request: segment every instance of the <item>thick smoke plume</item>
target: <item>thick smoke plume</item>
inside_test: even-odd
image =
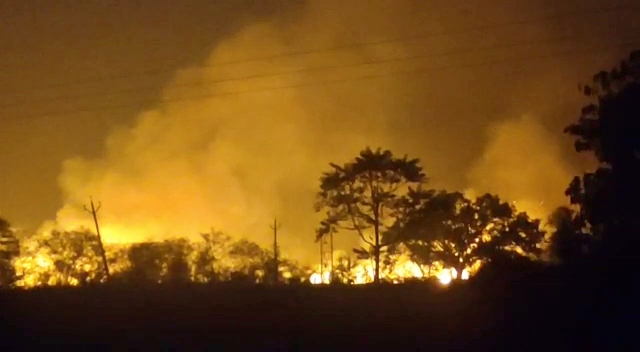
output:
[[[298,85],[311,79],[300,73],[253,79],[229,80],[217,85],[193,85],[198,83],[225,80],[230,78],[300,70],[322,64],[322,58],[291,57],[257,64],[228,65],[206,70],[192,68],[178,73],[173,84],[165,90],[164,101],[157,108],[141,113],[133,127],[114,131],[107,141],[107,154],[99,160],[71,159],[65,163],[60,181],[67,203],[58,213],[57,224],[61,229],[80,225],[91,227],[90,218],[81,205],[87,203],[89,195],[103,204],[99,214],[105,242],[138,241],[176,236],[196,237],[212,227],[265,244],[271,240],[269,225],[275,215],[283,222],[281,244],[287,254],[302,257],[313,242],[315,223],[312,207],[319,176],[330,160],[346,160],[366,144],[386,145],[384,124],[385,116],[372,114],[365,117],[373,126],[359,132],[357,127],[364,118],[346,116],[343,123],[326,123],[299,90],[276,88]],[[280,34],[268,25],[255,25],[219,46],[212,54],[209,63],[241,60],[246,47],[259,52],[283,52],[289,49],[277,39]],[[375,100],[385,98],[373,88],[359,94]],[[244,93],[248,90],[263,90],[258,92]],[[335,103],[335,95],[327,104]],[[203,94],[213,97],[199,99]]]
[[[502,104],[517,105],[527,97],[508,96],[513,89],[506,81],[502,90],[495,89],[491,68],[434,70],[429,76],[397,73],[425,67],[462,66],[489,54],[475,53],[401,61],[396,58],[436,54],[504,39],[485,33],[426,37],[422,42],[404,41],[234,64],[227,63],[291,52],[435,32],[465,25],[465,10],[453,7],[432,8],[432,4],[412,1],[344,2],[319,0],[308,4],[305,18],[251,25],[216,46],[206,63],[179,71],[155,108],[141,112],[132,125],[114,131],[106,142],[106,155],[98,159],[75,158],[66,161],[59,181],[66,201],[57,215],[57,226],[64,228],[82,225],[92,227],[91,218],[82,208],[90,196],[103,204],[99,216],[106,242],[128,242],[179,236],[194,238],[213,227],[237,237],[247,237],[266,246],[272,240],[269,225],[276,215],[283,224],[280,239],[284,252],[301,260],[315,260],[317,251],[313,238],[318,219],[312,208],[319,177],[331,162],[347,162],[366,146],[389,148],[397,154],[420,157],[434,187],[497,192],[508,199],[518,201],[541,217],[549,205],[561,202],[563,190],[571,173],[555,151],[554,143],[533,117],[522,117],[527,111],[519,110],[504,123],[489,128],[489,140],[483,148],[483,131],[495,117]],[[481,7],[474,9],[477,21],[506,21],[514,14],[489,12],[484,16]],[[534,39],[545,33],[530,28],[522,34]],[[339,238],[337,246],[356,244],[354,239]],[[320,70],[316,68],[349,64],[355,66]],[[380,74],[379,79],[360,78]]]

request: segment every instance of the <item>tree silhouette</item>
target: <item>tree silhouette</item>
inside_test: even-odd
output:
[[[272,255],[265,249],[253,242],[245,239],[241,239],[232,243],[228,252],[229,270],[231,273],[231,279],[238,281],[242,281],[255,283],[266,277],[273,277],[273,271],[275,267],[272,261]]]
[[[278,273],[280,282],[289,283],[297,283],[306,279],[307,268],[302,267],[299,263],[289,258],[283,257],[279,258]],[[274,277],[273,272],[275,268],[273,264],[274,259],[272,255],[269,251],[265,250],[267,257],[264,266],[265,275],[263,280]]]
[[[16,278],[16,274],[14,266],[12,262],[14,258],[18,256],[20,252],[19,247],[19,242],[14,233],[9,222],[1,217],[0,219],[0,287],[8,287],[14,284]]]
[[[149,242],[133,244],[128,251],[128,258],[131,265],[129,269],[120,275],[126,280],[143,283],[168,283],[185,282],[190,280],[190,267],[187,258],[192,249],[189,242],[184,239],[174,239],[161,242]]]
[[[320,191],[317,196],[316,211],[326,211],[326,217],[321,223],[316,235],[316,241],[330,233],[344,230],[356,232],[369,247],[375,262],[374,283],[380,283],[380,251],[391,243],[382,241],[382,236],[394,223],[401,212],[402,198],[411,186],[418,187],[427,181],[418,159],[397,158],[388,150],[365,148],[355,160],[342,165],[330,164],[332,170],[323,174],[320,180]]]
[[[162,275],[162,266],[165,259],[158,243],[150,242],[132,244],[127,250],[126,255],[130,265],[126,270],[117,274],[118,279],[127,282],[137,283],[141,284],[153,282],[160,282]]]
[[[129,252],[132,245],[130,244],[117,243],[105,244],[103,243],[107,257],[107,261],[110,269],[110,281],[115,282],[122,282],[125,278],[131,268],[131,264],[129,260]]]
[[[352,269],[354,265],[354,260],[350,256],[346,255],[340,255],[335,258],[332,279],[332,283],[341,283],[348,284],[353,282],[352,273]]]
[[[591,152],[600,164],[595,172],[586,173],[581,177],[574,178],[566,192],[572,203],[580,206],[581,215],[590,226],[593,233],[602,237],[602,243],[609,253],[617,252],[622,253],[636,247],[639,240],[640,220],[637,215],[640,211],[637,201],[640,194],[640,51],[634,51],[615,68],[608,72],[602,71],[594,75],[592,84],[584,87],[584,94],[593,101],[584,107],[578,121],[565,128],[565,133],[575,137],[575,148],[577,152]]]
[[[164,243],[168,258],[166,266],[166,271],[163,278],[163,281],[169,283],[183,283],[191,281],[191,269],[187,257],[193,251],[189,241],[185,239],[176,239],[178,240],[166,241]]]
[[[586,231],[584,221],[580,218],[580,214],[568,207],[557,207],[550,216],[548,222],[554,229],[550,237],[549,249],[549,253],[552,260],[557,262],[564,263],[574,262],[585,258],[592,248],[595,240],[594,236]]]
[[[201,234],[202,242],[195,246],[195,256],[193,266],[193,277],[196,282],[217,282],[225,279],[221,265],[224,257],[228,256],[229,248],[232,242],[231,238],[223,233],[218,231],[213,230],[209,233],[205,233]]]
[[[399,221],[394,230],[401,241],[417,258],[420,264],[430,265],[434,261],[439,261],[445,266],[456,270],[460,279],[464,270],[479,261],[486,262],[499,257],[519,255],[517,253],[537,255],[540,251],[538,245],[545,235],[539,226],[539,221],[530,219],[526,213],[518,213],[513,206],[500,200],[498,196],[486,194],[473,200],[467,199],[462,193],[441,191],[416,194],[412,196],[419,204],[407,212],[404,218]]]
[[[212,282],[229,281],[253,283],[259,282],[265,277],[273,277],[273,256],[269,252],[254,242],[244,239],[234,240],[229,236],[219,231],[213,230],[209,233],[201,234],[203,241],[195,245],[195,250],[193,264],[193,278],[199,282]],[[282,269],[284,270],[293,264],[287,262],[283,259]]]
[[[68,285],[85,284],[91,282],[98,282],[102,280],[104,276],[102,266],[100,246],[97,236],[90,231],[85,229],[71,231],[53,231],[49,234],[36,238],[38,249],[36,255],[40,255],[45,258],[52,264],[50,268],[52,271],[47,274],[51,276],[47,281],[51,280],[57,284],[64,285]]]

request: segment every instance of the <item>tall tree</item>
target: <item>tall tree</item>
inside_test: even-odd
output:
[[[610,328],[612,321],[626,322],[634,318],[629,312],[629,303],[635,303],[637,295],[637,252],[640,245],[640,206],[638,202],[640,195],[640,51],[634,51],[616,67],[609,71],[602,71],[594,75],[592,83],[584,87],[584,94],[592,101],[582,111],[577,121],[566,128],[564,132],[575,138],[575,151],[590,153],[598,162],[597,169],[574,178],[566,192],[572,203],[580,206],[580,211],[599,243],[596,252],[598,259],[590,262],[596,265],[594,280],[601,280],[594,305],[604,307],[593,320],[607,322],[608,327],[595,325],[594,329]]]
[[[584,87],[584,93],[592,102],[584,107],[577,121],[566,128],[565,133],[575,137],[575,148],[577,152],[588,152],[593,154],[599,163],[597,170],[575,178],[570,185],[566,192],[572,203],[580,205],[581,216],[590,224],[593,233],[602,237],[602,243],[609,254],[626,252],[625,256],[636,256],[630,248],[636,248],[640,240],[640,219],[637,215],[640,211],[637,200],[640,195],[640,51],[634,51],[616,67],[609,71],[602,71],[593,76],[593,83]]]
[[[9,222],[1,217],[0,220],[0,287],[7,287],[13,285],[16,279],[16,273],[12,262],[14,258],[19,255],[19,242],[14,233]]]
[[[446,267],[456,269],[459,279],[464,269],[470,267],[478,261],[490,261],[498,256],[513,255],[518,253],[537,255],[540,251],[539,245],[545,234],[540,228],[538,220],[530,219],[526,213],[519,212],[510,204],[500,200],[498,196],[486,194],[473,200],[467,199],[462,193],[441,191],[436,193],[430,192],[423,195],[414,195],[413,199],[419,199],[419,204],[414,208],[409,210],[403,219],[398,222],[395,229],[397,236],[422,264],[430,265],[432,261],[439,261]]]
[[[342,230],[355,232],[370,248],[375,262],[374,283],[380,283],[380,260],[381,250],[390,244],[392,240],[382,241],[383,235],[395,222],[402,210],[403,199],[411,187],[420,187],[427,180],[418,159],[397,158],[388,150],[365,148],[354,161],[339,165],[331,163],[331,171],[324,173],[320,180],[320,191],[317,196],[316,211],[324,211],[326,216],[322,222],[316,236],[316,241],[330,233]]]

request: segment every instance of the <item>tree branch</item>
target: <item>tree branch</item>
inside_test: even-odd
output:
[[[350,212],[350,217],[354,226],[354,227],[358,233],[358,234],[363,241],[371,246],[375,246],[374,245],[372,242],[372,241],[366,239],[360,227],[358,226],[354,216],[353,213]]]

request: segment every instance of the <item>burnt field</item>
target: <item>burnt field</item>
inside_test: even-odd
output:
[[[99,344],[107,346],[122,346],[194,348],[250,348],[259,350],[325,348],[358,350],[365,347],[426,348],[433,350],[494,350],[498,348],[573,350],[591,345],[596,339],[607,338],[594,333],[593,285],[564,280],[559,277],[544,276],[533,279],[492,282],[473,281],[445,288],[427,284],[383,285],[379,286],[280,286],[197,285],[140,287],[104,286],[80,288],[50,288],[25,291],[8,291],[2,293],[4,319],[11,337],[2,341],[4,345],[59,344]]]

